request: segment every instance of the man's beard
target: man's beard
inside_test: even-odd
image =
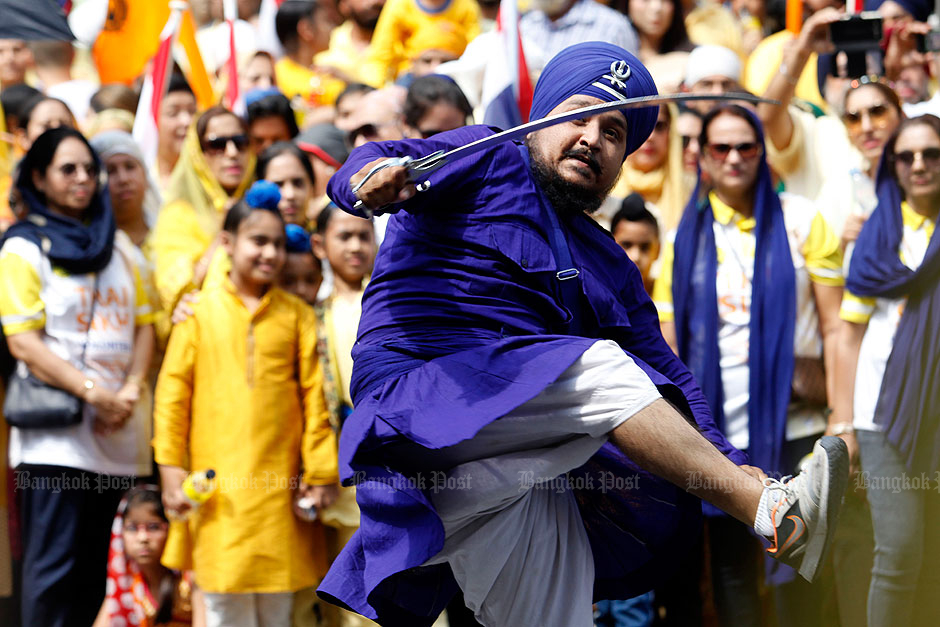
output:
[[[543,157],[539,149],[531,142],[531,135],[524,140],[530,156],[530,172],[556,211],[563,216],[570,216],[582,213],[592,214],[600,208],[617,179],[600,193],[564,179]],[[600,167],[595,158],[589,151],[570,150],[564,153],[563,157],[579,155],[587,157],[590,161],[589,166],[596,176],[600,174]]]
[[[379,17],[378,13],[373,14],[370,12],[364,12],[360,13],[352,12],[350,18],[356,25],[364,30],[372,32],[375,30]]]

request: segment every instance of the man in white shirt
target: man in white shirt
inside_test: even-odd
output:
[[[584,41],[603,41],[617,45],[632,53],[636,53],[638,48],[637,36],[633,27],[625,15],[592,0],[533,0],[532,9],[520,18],[520,30],[524,40],[529,40],[543,52],[545,59],[549,59],[565,48]]]

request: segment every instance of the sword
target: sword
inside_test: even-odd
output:
[[[351,191],[355,194],[373,176],[380,171],[389,167],[406,166],[410,180],[415,183],[418,191],[426,191],[431,185],[427,177],[434,171],[451,162],[490,148],[497,144],[522,138],[531,133],[557,124],[593,116],[610,111],[657,106],[664,103],[699,101],[740,101],[752,103],[780,104],[779,101],[761,98],[747,93],[707,94],[680,94],[644,96],[587,106],[563,113],[535,120],[472,142],[449,151],[440,150],[420,158],[415,158],[408,156],[387,159],[371,168],[364,177]],[[362,200],[356,202],[354,208],[362,208]]]

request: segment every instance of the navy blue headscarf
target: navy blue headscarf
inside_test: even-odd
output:
[[[762,153],[754,193],[754,213],[756,220],[756,247],[753,276],[749,351],[748,452],[753,464],[769,472],[782,473],[790,469],[781,469],[781,449],[785,441],[787,410],[790,398],[794,364],[794,331],[796,308],[795,273],[781,207],[764,154]],[[673,294],[679,357],[689,368],[700,385],[719,428],[724,430],[723,397],[718,341],[717,256],[713,224],[714,217],[700,173],[697,187],[685,210],[676,235],[673,277]],[[757,140],[763,147],[764,139],[760,124],[751,112],[741,109],[754,123],[758,136]]]
[[[50,210],[41,194],[35,187],[32,180],[33,165],[37,152],[55,151],[64,139],[73,137],[85,143],[100,171],[100,162],[85,138],[73,129],[63,127],[49,130],[37,139],[21,163],[16,186],[27,208],[27,216],[9,228],[3,238],[21,237],[35,243],[49,258],[53,265],[61,268],[70,274],[86,274],[100,271],[109,263],[113,251],[116,226],[110,202],[110,195],[106,186],[98,186],[84,215],[84,220],[77,220]],[[50,243],[47,251],[43,244],[43,239]]]
[[[607,102],[657,94],[655,83],[647,70],[635,56],[616,45],[595,41],[576,44],[561,51],[545,66],[534,89],[529,119],[534,120],[544,117],[557,106],[573,95],[587,95]],[[658,117],[659,106],[622,110],[627,122],[627,147],[624,158],[639,148],[651,134]]]
[[[847,289],[858,296],[891,298],[908,298],[896,332],[891,353],[888,359],[875,413],[875,421],[883,428],[889,442],[896,447],[911,471],[932,473],[940,470],[940,238],[932,236],[922,263],[917,270],[911,270],[899,259],[899,249],[903,235],[901,207],[901,190],[891,174],[890,158],[885,154],[882,159],[877,178],[878,204],[859,235],[852,258],[846,284]]]
[[[926,0],[892,0],[899,5],[917,21],[921,22],[925,22],[933,9],[933,2]],[[876,11],[883,4],[885,0],[865,0],[863,8],[867,11]]]

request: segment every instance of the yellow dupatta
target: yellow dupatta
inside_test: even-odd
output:
[[[672,103],[665,105],[669,108],[670,120],[666,161],[661,167],[648,172],[643,172],[631,166],[628,160],[624,161],[621,171],[621,176],[610,196],[624,198],[634,192],[638,193],[648,202],[654,204],[659,211],[660,229],[665,234],[677,227],[686,204],[694,186],[694,179],[685,172],[683,165],[683,151],[682,140],[675,123],[679,114],[678,108]]]
[[[153,243],[156,260],[156,283],[164,308],[171,312],[182,293],[201,287],[193,283],[195,265],[210,246],[221,228],[225,213],[231,201],[240,198],[247,190],[254,178],[255,157],[250,155],[243,178],[233,195],[229,196],[212,173],[201,147],[194,123],[189,130],[183,147],[164,194],[165,204],[159,215],[154,232]]]

